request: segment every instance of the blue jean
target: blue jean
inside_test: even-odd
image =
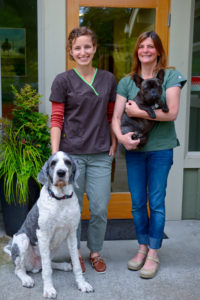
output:
[[[82,211],[83,197],[84,192],[86,192],[89,202],[90,218],[88,227],[87,238],[87,246],[91,252],[98,252],[102,249],[106,230],[107,222],[107,206],[110,199],[111,185],[111,172],[113,156],[109,156],[107,151],[104,153],[95,154],[83,155],[85,154],[77,155],[72,155],[72,157],[78,161],[80,168],[80,174],[77,181],[78,188],[74,188],[78,198],[81,211]],[[78,244],[78,248],[80,248],[81,222],[77,231]]]
[[[150,248],[155,249],[161,248],[164,231],[165,219],[165,201],[167,182],[168,175],[173,162],[173,149],[168,150],[163,150],[146,152],[126,151],[126,159],[128,179],[129,188],[132,200],[132,211],[138,242],[140,244],[147,244]],[[148,216],[147,205],[147,199],[149,200],[150,216]]]

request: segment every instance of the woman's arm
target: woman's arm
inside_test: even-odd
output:
[[[124,146],[127,150],[131,150],[136,149],[136,148],[140,141],[139,139],[137,140],[132,140],[133,131],[123,135],[121,131],[121,119],[124,112],[124,110],[126,102],[126,98],[118,94],[117,95],[114,110],[112,121],[112,128],[119,142],[124,145]]]
[[[107,108],[107,114],[109,126],[111,141],[110,149],[109,151],[109,155],[113,155],[111,156],[115,157],[115,155],[117,148],[117,140],[115,135],[112,129],[111,122],[112,122],[112,118],[114,109],[114,106],[115,102],[109,102]]]
[[[131,117],[136,117],[141,118],[158,121],[172,121],[176,120],[178,114],[179,108],[180,98],[181,88],[179,87],[171,87],[166,90],[166,102],[168,106],[169,110],[168,114],[164,112],[160,109],[155,109],[156,119],[152,119],[148,114],[146,111],[140,109],[134,101],[128,101],[126,105],[125,110],[128,116]]]
[[[52,127],[51,130],[51,142],[52,154],[57,153],[55,152],[59,151],[60,140],[61,134],[61,129],[58,127]]]
[[[111,123],[109,126],[110,130],[111,142],[110,150],[109,151],[109,155],[112,155],[114,158],[116,153],[117,147],[117,139],[113,131]]]
[[[52,154],[53,154],[60,150],[59,149],[61,134],[62,126],[63,126],[64,108],[64,103],[60,103],[52,102],[52,106],[51,123],[51,142]]]

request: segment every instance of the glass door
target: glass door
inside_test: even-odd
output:
[[[99,68],[108,70],[114,74],[117,82],[132,70],[132,54],[134,45],[138,35],[144,31],[151,30],[155,30],[155,9],[123,8],[85,7],[79,7],[79,24],[82,26],[86,26],[92,28],[97,35],[98,45],[93,65]]]
[[[169,1],[145,0],[136,1],[132,0],[128,1],[118,0],[113,1],[93,0],[75,0],[67,0],[67,35],[75,27],[80,26],[86,26],[94,30],[97,36],[98,42],[98,46],[94,61],[94,66],[112,72],[115,76],[117,82],[127,74],[131,72],[132,66],[132,53],[137,38],[143,31],[155,30],[160,36],[163,42],[166,52],[168,52],[168,25]],[[116,155],[116,158],[113,164],[112,177],[112,194],[108,209],[108,218],[112,219],[121,218],[119,219],[132,218],[131,209],[131,202],[130,195],[128,191],[128,187],[124,151],[119,148]],[[87,219],[89,214],[87,199],[84,203],[82,218]],[[73,63],[67,55],[67,69],[73,68]]]

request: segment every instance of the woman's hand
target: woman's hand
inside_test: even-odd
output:
[[[128,100],[128,101],[125,106],[125,111],[129,117],[138,117],[141,111],[135,101],[131,100]]]
[[[117,95],[114,110],[112,122],[112,127],[115,134],[119,142],[128,150],[132,150],[136,149],[139,143],[140,143],[140,139],[136,140],[133,140],[132,138],[133,132],[129,132],[129,133],[123,135],[121,131],[121,119],[124,112],[124,108],[125,108],[127,104],[126,103],[127,99],[124,97],[118,94]],[[132,105],[132,103],[134,101],[130,101]]]
[[[126,149],[127,150],[132,150],[136,149],[139,143],[140,143],[140,139],[134,140],[133,141],[132,137],[134,133],[135,132],[129,132],[129,133],[122,135],[121,134],[120,140],[119,140],[122,145],[123,143],[123,145]]]
[[[116,153],[117,147],[117,143],[115,143],[111,145],[110,148],[109,152],[109,156],[113,156],[114,159]]]
[[[116,153],[117,147],[117,143],[118,145],[117,139],[112,129],[112,125],[110,123],[110,130],[111,140],[111,144],[109,152],[110,157],[112,155],[114,159]]]

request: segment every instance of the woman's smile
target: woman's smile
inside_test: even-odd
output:
[[[92,64],[92,60],[96,51],[96,46],[93,45],[92,41],[90,36],[84,35],[86,36],[81,36],[76,38],[73,43],[72,45],[72,49],[70,50],[70,54],[76,62],[78,64],[82,65],[87,65]]]
[[[159,55],[159,54],[156,49],[154,45],[153,40],[151,38],[147,38],[141,42],[139,46],[138,53],[138,57],[140,61],[142,64],[157,63],[157,58]]]

